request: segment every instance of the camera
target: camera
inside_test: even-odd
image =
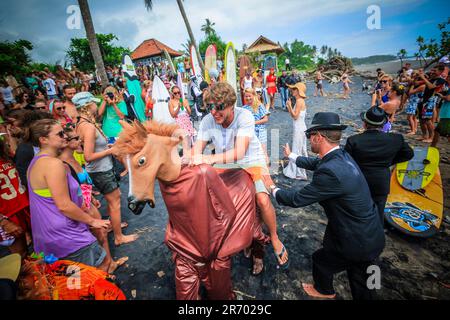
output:
[[[114,98],[114,94],[111,92],[107,92],[106,95],[107,95],[109,99],[113,100]]]

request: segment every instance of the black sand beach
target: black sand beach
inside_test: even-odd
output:
[[[311,254],[320,247],[327,220],[321,207],[317,205],[296,209],[275,205],[278,219],[279,236],[289,251],[290,267],[287,271],[277,270],[275,257],[270,247],[266,246],[265,271],[257,277],[251,275],[251,261],[241,253],[233,258],[233,284],[239,299],[308,299],[301,287],[301,282],[311,282]],[[438,234],[428,239],[417,239],[405,236],[393,231],[387,232],[386,247],[380,259],[382,289],[378,291],[380,299],[450,299],[450,290],[447,286],[450,282],[450,225],[444,222]],[[116,271],[118,285],[124,292],[128,299],[175,299],[175,286],[171,253],[164,243],[165,229],[168,215],[157,185],[155,190],[156,206],[153,210],[148,205],[140,216],[133,215],[126,207],[126,199],[128,191],[128,176],[121,183],[123,219],[130,224],[125,233],[137,232],[141,236],[136,242],[115,248],[111,240],[113,257],[129,256],[129,260],[126,265]],[[341,85],[325,85],[325,91],[331,94],[325,98],[313,97],[313,83],[308,83],[307,116],[306,122],[308,126],[314,114],[319,111],[333,111],[341,114],[341,120],[350,126],[345,132],[345,137],[356,133],[361,124],[359,113],[370,106],[370,97],[361,90],[362,79],[355,76],[350,100],[339,99],[335,96],[341,89]],[[280,147],[287,142],[292,144],[292,123],[288,113],[279,109],[271,114],[268,128],[280,130]],[[350,288],[345,274],[339,274],[334,280],[339,299],[351,299]],[[282,187],[300,188],[306,183],[289,180],[283,176],[280,169],[272,173],[275,181]],[[447,191],[450,183],[450,165],[447,161],[440,166],[444,187]],[[406,116],[402,113],[394,126],[395,131],[405,133],[407,125]],[[450,145],[446,142],[440,144],[441,157],[450,157]],[[449,216],[450,196],[445,192],[445,216]],[[415,140],[409,139],[414,146],[420,143]]]

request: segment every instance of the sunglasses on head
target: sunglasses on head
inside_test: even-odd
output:
[[[73,140],[79,141],[80,137],[78,136],[73,136],[75,137],[66,138],[67,142],[69,142]]]
[[[209,103],[206,105],[208,110],[211,111],[213,109],[215,109],[217,111],[223,111],[226,107],[227,106],[223,103],[219,104]]]

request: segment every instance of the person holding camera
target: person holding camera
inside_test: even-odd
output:
[[[108,138],[115,138],[119,135],[122,130],[119,120],[124,120],[127,115],[127,107],[122,97],[119,93],[117,89],[111,86],[105,88],[103,95],[103,100],[100,106],[98,111],[98,115],[102,120],[102,127],[103,131]]]

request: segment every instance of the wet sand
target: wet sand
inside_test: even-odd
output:
[[[266,246],[265,268],[263,273],[256,277],[251,275],[251,261],[241,253],[234,257],[232,273],[234,289],[240,291],[238,299],[289,299],[298,300],[309,299],[302,290],[301,282],[311,282],[311,254],[320,247],[327,220],[322,208],[317,204],[297,209],[280,206],[274,203],[277,214],[279,235],[289,251],[290,267],[287,271],[277,269],[275,257],[270,246]],[[141,236],[136,242],[115,248],[110,235],[111,250],[115,257],[130,256],[127,264],[116,271],[118,285],[124,292],[128,299],[175,299],[174,271],[170,251],[163,242],[168,215],[157,184],[155,190],[156,206],[153,210],[147,206],[140,216],[135,216],[126,208],[128,188],[128,176],[121,182],[123,219],[130,224],[125,233],[138,232]],[[439,233],[430,239],[418,239],[405,236],[394,231],[387,232],[386,247],[380,259],[382,288],[378,292],[380,299],[450,299],[450,290],[442,284],[450,284],[450,228],[447,223],[443,223]],[[351,124],[344,134],[345,137],[356,133],[361,124],[359,113],[370,106],[370,98],[365,92],[361,92],[361,78],[353,78],[351,99],[345,100],[335,97],[343,86],[325,84],[325,91],[330,93],[330,97],[313,97],[313,83],[308,83],[307,115],[306,124],[310,124],[313,114],[319,111],[334,111],[341,115],[341,121]],[[287,142],[292,144],[292,122],[287,112],[278,109],[271,114],[268,129],[278,129],[280,134],[280,147]],[[346,273],[340,273],[335,278],[335,286],[339,299],[352,299]],[[290,180],[283,176],[280,168],[273,173],[273,178],[281,187],[300,188],[308,182]],[[440,165],[444,186],[444,190],[448,190],[450,182],[450,166],[448,162]],[[404,133],[407,127],[406,116],[400,114],[393,130]],[[443,156],[450,157],[450,144],[441,142],[439,146]],[[449,192],[445,196],[445,215],[449,215]],[[412,140],[411,144],[420,144],[416,141]],[[276,107],[280,106],[277,100]]]

